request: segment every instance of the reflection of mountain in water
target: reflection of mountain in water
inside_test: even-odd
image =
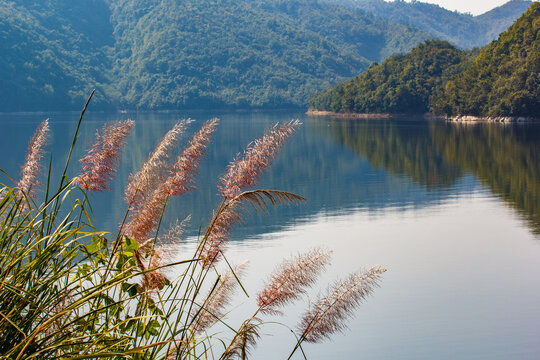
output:
[[[517,209],[529,221],[534,232],[540,233],[540,127],[531,125],[511,127],[502,127],[496,124],[459,125],[442,123],[413,122],[401,120],[380,120],[376,122],[356,121],[332,121],[330,135],[339,143],[343,144],[366,159],[374,166],[381,166],[392,173],[407,175],[415,182],[430,189],[452,185],[467,172],[472,173],[493,192]]]
[[[382,167],[393,174],[407,174],[417,183],[431,187],[446,187],[454,184],[456,180],[463,175],[461,168],[448,161],[446,157],[437,150],[430,135],[431,129],[423,122],[404,122],[378,121],[369,123],[362,121],[341,121],[339,125],[333,126],[332,134],[336,141],[343,144],[358,154],[368,159],[372,166]]]
[[[377,165],[383,165],[385,169],[373,165],[350,148],[355,148],[349,142],[365,133],[383,145],[389,132],[396,133],[394,149],[374,151],[387,157],[400,156],[402,143],[416,144],[429,137],[429,129],[422,123],[420,132],[416,133],[417,122],[410,132],[411,140],[402,139],[398,132],[388,129],[377,135],[371,135],[372,127],[344,128],[346,124],[322,121],[313,121],[309,118],[286,145],[270,169],[262,178],[260,187],[292,191],[309,199],[302,205],[277,209],[262,217],[253,217],[234,235],[237,239],[278,229],[318,214],[332,214],[361,208],[371,212],[383,211],[388,208],[419,207],[435,204],[476,184],[472,178],[462,178],[455,187],[436,187],[437,184],[452,184],[461,174],[458,168],[444,162],[441,157],[433,161],[440,162],[437,175],[421,175],[422,168],[414,164],[423,162],[414,159],[410,161],[420,172],[415,178],[432,177],[433,188],[429,189],[401,175],[408,172],[395,170],[396,176],[388,173],[387,161],[381,159]],[[252,113],[219,114],[222,119],[199,172],[196,190],[180,198],[174,198],[169,202],[163,225],[165,230],[171,222],[191,215],[190,235],[197,235],[200,225],[204,226],[218,202],[216,185],[228,162],[252,140],[262,135],[265,129],[277,121],[286,121],[296,117],[302,118],[303,114],[277,113],[270,114]],[[111,185],[112,193],[93,194],[93,210],[98,226],[114,231],[123,217],[125,210],[122,191],[129,173],[137,169],[155,145],[176,120],[187,115],[171,113],[142,113],[133,115],[137,125],[124,151],[116,179]],[[0,167],[15,175],[23,160],[27,141],[42,116],[35,115],[24,122],[14,119],[7,121],[2,120],[7,132],[15,134],[0,145],[0,152],[18,154],[12,158],[7,157],[2,160]],[[54,167],[60,172],[65,160],[65,153],[74,130],[76,114],[51,116],[51,124],[53,136],[51,143],[55,156]],[[95,131],[106,120],[126,118],[126,115],[89,113],[82,127],[80,141],[73,155],[73,159],[80,159],[89,143],[93,141]],[[190,129],[192,134],[203,122],[216,114],[196,113],[192,116],[198,120]],[[423,152],[428,146],[423,145],[415,150],[420,158],[430,159]],[[80,168],[74,160],[70,173],[73,177]],[[364,156],[371,160],[374,156]]]
[[[345,147],[328,138],[325,133],[334,130],[329,124],[307,120],[299,130],[286,145],[272,166],[261,180],[260,188],[280,189],[293,192],[308,198],[307,202],[298,206],[279,208],[262,217],[253,217],[248,220],[248,226],[236,232],[237,238],[270,231],[307,219],[317,214],[327,215],[361,208],[373,212],[382,211],[390,207],[394,208],[430,206],[450,197],[455,189],[442,189],[438,191],[430,191],[402,176],[395,176],[380,168],[374,167],[367,161]],[[291,119],[289,115],[264,114],[224,116],[213,142],[209,148],[210,154],[202,165],[198,182],[198,190],[172,202],[168,213],[185,215],[189,212],[192,216],[193,228],[191,233],[195,234],[201,221],[206,221],[213,207],[218,203],[216,182],[228,163],[248,142],[262,134],[265,128],[277,121],[284,121]],[[463,178],[459,183],[468,183],[468,189],[474,181],[470,178]]]
[[[501,127],[496,124],[471,126],[451,126],[446,129],[439,127],[433,127],[433,137],[438,147],[452,163],[469,170],[477,176],[483,184],[487,185],[493,193],[500,195],[504,200],[520,211],[530,223],[534,233],[540,233],[540,128],[531,126]]]

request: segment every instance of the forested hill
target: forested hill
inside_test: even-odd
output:
[[[57,0],[40,1],[19,0],[0,0],[0,111],[62,110],[79,108],[90,89],[97,88],[98,95],[93,104],[94,108],[169,109],[204,107],[283,107],[304,105],[310,94],[365,70],[372,61],[380,61],[391,54],[407,51],[431,36],[410,26],[379,20],[363,11],[316,0]]]
[[[418,1],[406,2],[402,0],[389,1],[381,0],[327,0],[352,8],[361,9],[392,22],[412,25],[429,33],[440,39],[446,40],[462,48],[482,47],[498,37],[500,33],[506,30],[519,16],[525,12],[532,2],[528,0],[513,0],[503,5],[478,16],[473,16],[469,14],[464,14],[448,10],[436,5]]]
[[[436,114],[453,116],[468,115],[489,117],[506,116],[515,116],[540,117],[540,3],[536,2],[506,31],[497,39],[481,50],[459,50],[445,41],[428,41],[414,49],[406,55],[396,55],[389,58],[381,64],[374,63],[366,72],[347,82],[338,84],[312,96],[309,102],[310,109],[347,113],[420,113],[431,111]]]
[[[495,41],[483,49],[470,67],[445,85],[433,102],[433,109],[435,113],[450,115],[503,116],[519,116],[540,117],[540,3],[536,2],[506,31]]]
[[[346,113],[423,113],[429,111],[431,95],[449,79],[464,69],[471,59],[472,51],[459,50],[446,41],[427,41],[404,55],[396,55],[387,59],[381,64],[374,63],[368,70],[350,81],[336,85],[311,97],[308,104],[310,109]]]
[[[113,65],[108,51],[114,46],[113,30],[109,20],[111,14],[108,5],[101,0],[8,1],[0,0],[0,111],[20,111],[53,109],[60,110],[81,107],[81,100],[89,94],[90,89],[98,87],[98,102],[105,104],[103,84],[110,83],[107,70]]]
[[[113,1],[112,10],[117,39],[114,74],[123,106],[142,108],[176,108],[188,106],[232,106],[279,107],[304,105],[310,93],[341,79],[349,78],[366,69],[370,62],[410,48],[429,35],[403,25],[396,25],[373,19],[363,12],[312,0],[249,0],[208,0],[184,1],[146,0],[144,12],[138,0]]]

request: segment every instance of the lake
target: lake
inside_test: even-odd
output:
[[[162,227],[191,215],[186,241],[179,246],[180,253],[192,250],[200,226],[205,224],[218,202],[216,185],[227,164],[252,140],[262,135],[265,129],[276,122],[299,118],[303,124],[286,145],[262,179],[260,187],[290,191],[308,198],[307,202],[297,206],[277,208],[262,216],[254,215],[235,231],[228,247],[227,258],[232,262],[252,260],[244,285],[251,298],[239,295],[229,321],[235,325],[254,310],[253,299],[264,280],[282,258],[316,246],[323,246],[334,251],[332,264],[310,295],[312,299],[336,279],[363,267],[381,265],[388,268],[381,285],[356,313],[346,332],[320,344],[305,344],[304,351],[310,359],[540,359],[540,189],[540,124],[505,126],[495,124],[461,125],[404,117],[374,120],[339,120],[327,118],[308,118],[303,113],[275,112],[242,112],[216,113],[194,112],[132,113],[88,113],[81,128],[81,139],[73,155],[78,160],[93,140],[95,131],[106,121],[131,118],[136,121],[136,127],[125,148],[116,179],[111,184],[112,191],[94,195],[93,208],[98,228],[115,231],[125,211],[122,189],[129,174],[137,169],[160,139],[176,120],[189,117],[196,120],[190,128],[192,134],[202,122],[217,115],[221,122],[199,172],[197,190],[170,203]],[[52,169],[61,169],[79,115],[75,113],[31,114],[0,114],[2,134],[0,167],[16,179],[31,135],[40,121],[49,116],[52,136],[47,149],[52,151]],[[285,359],[295,342],[288,329],[295,327],[306,304],[301,302],[285,308],[286,316],[266,317],[270,322],[253,354],[254,359]],[[76,175],[79,167],[74,162],[69,174]]]

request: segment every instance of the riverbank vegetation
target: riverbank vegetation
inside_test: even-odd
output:
[[[429,111],[429,103],[432,92],[446,81],[461,70],[469,57],[470,52],[457,49],[448,42],[430,40],[420,45],[405,55],[396,55],[389,58],[381,64],[373,63],[367,71],[352,80],[332,87],[311,97],[308,103],[309,109],[320,110],[327,110],[338,113],[423,113]]]
[[[189,217],[163,232],[161,220],[170,196],[181,196],[195,187],[195,175],[219,120],[214,118],[204,123],[180,152],[175,149],[190,120],[179,121],[163,138],[138,171],[131,176],[125,189],[126,212],[115,234],[104,232],[92,221],[92,192],[107,191],[109,181],[114,176],[123,145],[136,124],[129,120],[106,124],[96,135],[96,140],[82,159],[80,174],[71,180],[67,175],[83,115],[83,110],[58,184],[53,184],[49,166],[48,175],[40,185],[44,149],[50,133],[47,119],[40,125],[30,142],[20,178],[13,186],[2,185],[0,189],[0,359],[36,359],[51,358],[74,359],[100,358],[123,359],[245,359],[262,334],[265,322],[285,305],[300,299],[309,287],[313,286],[329,261],[331,251],[316,248],[284,260],[268,278],[255,297],[256,310],[234,329],[226,317],[234,291],[245,292],[241,279],[247,264],[231,264],[227,258],[226,249],[231,230],[247,219],[251,211],[264,212],[280,204],[293,204],[306,200],[299,195],[279,190],[254,190],[257,181],[281,147],[299,125],[297,121],[275,125],[254,141],[225,169],[218,186],[221,201],[202,227],[192,255],[171,256],[182,239],[182,225]],[[351,312],[377,287],[385,268],[373,267],[366,270],[360,270],[337,282],[307,308],[295,331],[296,341],[289,358],[307,342],[317,342],[342,329]]]
[[[540,26],[540,4],[537,2],[532,4],[525,14],[496,40],[483,49],[475,59],[472,65],[449,81],[434,98],[432,108],[435,113],[453,116],[458,115],[468,115],[492,117],[507,116],[538,117],[540,113],[540,38],[539,34]]]
[[[310,109],[343,113],[419,113],[432,112],[438,115],[453,116],[469,115],[481,117],[537,117],[540,112],[540,61],[538,50],[540,46],[538,32],[540,25],[540,5],[534,2],[527,11],[506,31],[495,41],[481,50],[465,51],[457,49],[448,43],[437,41],[428,41],[414,49],[406,55],[396,55],[379,64],[374,63],[366,72],[347,82],[336,85],[322,92],[315,94],[308,102]]]

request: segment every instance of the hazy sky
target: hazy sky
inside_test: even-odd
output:
[[[505,3],[509,0],[419,0],[419,1],[431,3],[440,5],[440,6],[450,10],[456,10],[460,12],[469,13],[476,15],[481,14]]]

